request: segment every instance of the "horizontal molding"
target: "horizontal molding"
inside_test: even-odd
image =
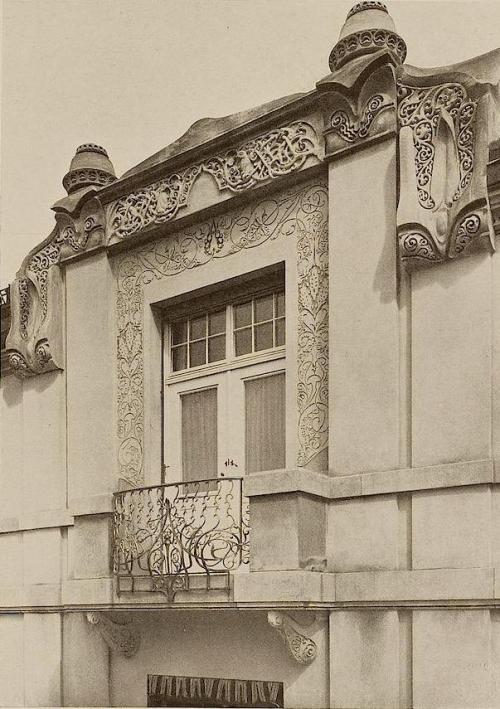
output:
[[[74,517],[69,510],[61,509],[57,510],[44,510],[25,514],[19,517],[5,518],[0,520],[0,533],[19,532],[58,527],[65,527],[74,525]]]
[[[25,514],[21,516],[0,519],[0,534],[5,533],[20,532],[48,528],[74,526],[74,517],[113,513],[113,493],[106,494],[76,498],[69,502],[69,509],[43,510]]]
[[[69,506],[73,516],[81,516],[97,514],[111,513],[113,509],[113,493],[105,493],[105,494],[75,498],[69,501]]]
[[[335,574],[336,601],[418,601],[480,599],[492,601],[495,597],[495,568],[475,568],[473,569],[446,569],[381,571],[342,573]]]
[[[435,489],[482,484],[492,484],[500,482],[500,466],[492,460],[477,460],[415,468],[408,468],[384,471],[367,472],[346,476],[330,476],[306,469],[277,470],[251,474],[244,479],[244,494],[251,498],[266,495],[300,492],[330,499],[335,499]]]

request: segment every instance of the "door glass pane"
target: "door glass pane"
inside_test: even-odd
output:
[[[174,345],[183,343],[187,341],[187,321],[185,320],[175,323],[173,323],[171,327],[172,333],[172,344]]]
[[[213,388],[181,395],[182,423],[182,458],[183,480],[190,481],[217,477],[217,388]]]
[[[246,432],[245,445],[246,473],[285,468],[285,377],[283,373],[250,380],[245,383],[245,426]]]
[[[206,316],[204,315],[200,317],[190,320],[190,341],[201,339],[206,337]]]
[[[282,293],[280,293],[276,294],[276,317],[284,316],[285,314],[285,295],[283,291]]]
[[[189,347],[190,355],[190,367],[194,367],[206,364],[206,340],[201,340],[201,341],[190,343]]]
[[[235,332],[235,352],[236,356],[238,356],[252,352],[252,328],[251,327]]]
[[[180,345],[182,346],[172,348],[172,370],[177,371],[182,370],[187,368],[187,345]]]
[[[225,332],[226,328],[226,312],[227,311],[223,310],[209,315],[209,325],[208,334],[213,335]]]
[[[219,361],[225,359],[225,335],[219,335],[214,337],[210,337],[208,341],[208,362],[214,362]]]
[[[243,327],[251,324],[252,320],[252,302],[251,301],[234,306],[234,324],[235,328]]]
[[[255,326],[255,351],[259,351],[271,348],[273,347],[273,325],[272,321],[267,323]]]
[[[255,300],[255,322],[260,322],[270,320],[273,318],[273,294],[265,296]]]

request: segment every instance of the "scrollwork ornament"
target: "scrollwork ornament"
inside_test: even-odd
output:
[[[345,110],[339,109],[333,113],[330,119],[331,128],[346,142],[353,143],[368,136],[372,125],[376,117],[383,109],[391,107],[394,104],[390,101],[385,101],[381,94],[376,94],[369,99],[366,104],[358,121],[351,119]]]
[[[444,116],[449,116],[453,124],[458,161],[459,175],[458,183],[451,199],[452,203],[458,201],[471,182],[474,168],[475,120],[476,115],[477,101],[469,97],[466,88],[458,83],[452,82],[435,86],[414,87],[398,81],[397,91],[398,101],[398,120],[401,127],[409,126],[412,130],[415,153],[415,169],[419,203],[424,209],[432,210],[437,206],[432,193],[432,181],[436,148],[436,140],[440,122]]]
[[[234,193],[240,193],[264,181],[275,179],[300,169],[309,156],[320,156],[319,141],[314,127],[303,121],[298,121],[253,139],[235,149],[213,157],[173,175],[146,186],[114,202],[110,208],[110,225],[111,235],[118,239],[126,238],[154,224],[162,224],[175,218],[181,208],[187,206],[192,187],[198,176],[203,172],[211,174],[220,190],[228,189]]]
[[[18,352],[11,352],[9,355],[9,365],[16,375],[20,378],[24,378],[30,376],[32,372],[25,358]]]
[[[401,231],[399,235],[399,246],[400,258],[405,262],[412,260],[421,260],[429,262],[437,262],[443,259],[440,254],[435,243],[429,233],[424,232],[422,229],[418,230],[415,228],[407,231]]]
[[[35,351],[38,365],[42,371],[46,366],[52,359],[49,345],[47,341],[41,341],[37,346]]]
[[[450,257],[455,257],[464,253],[470,246],[473,240],[480,231],[481,225],[481,219],[479,215],[475,213],[471,213],[464,217],[459,223],[452,241],[452,246],[450,250]]]
[[[106,644],[113,650],[129,658],[133,657],[138,651],[140,644],[140,638],[130,627],[116,623],[111,620],[102,612],[90,612],[86,614],[89,623],[97,628]]]
[[[143,483],[144,382],[143,317],[143,290],[144,284],[186,271],[276,239],[296,237],[299,298],[297,326],[298,330],[299,350],[297,393],[299,416],[299,465],[305,465],[327,446],[328,420],[328,334],[327,299],[328,267],[327,188],[322,182],[291,188],[281,194],[228,213],[213,223],[204,223],[188,228],[128,253],[117,262],[117,363],[118,447],[119,475],[134,486]]]
[[[298,663],[304,665],[308,665],[312,663],[317,655],[317,647],[313,640],[296,630],[292,623],[286,614],[274,611],[268,611],[268,624],[278,632],[284,641],[291,657]]]

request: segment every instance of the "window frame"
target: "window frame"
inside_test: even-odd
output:
[[[234,306],[251,300],[253,312],[255,299],[272,294],[283,294],[285,298],[285,316],[275,317],[273,302],[273,319],[265,322],[273,322],[273,342],[275,338],[274,330],[275,324],[279,319],[284,318],[286,333],[286,292],[284,284],[252,289],[247,292],[215,304],[209,308],[196,307],[186,315],[186,311],[180,316],[173,316],[163,319],[163,329],[167,328],[166,345],[163,355],[165,359],[164,376],[164,385],[171,382],[200,377],[205,373],[218,372],[245,366],[248,359],[257,362],[271,360],[285,356],[286,351],[286,335],[284,344],[275,346],[267,349],[236,355],[235,350]],[[224,308],[226,312],[225,351],[225,358],[211,363],[207,363],[174,371],[173,364],[172,350],[180,345],[172,345],[172,324],[192,320],[203,315],[208,316]],[[189,324],[187,328],[186,353],[186,361],[189,362]],[[254,342],[254,330],[255,326],[252,312],[252,349]],[[206,334],[207,349],[209,336]]]

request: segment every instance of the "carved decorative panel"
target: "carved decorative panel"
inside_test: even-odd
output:
[[[141,484],[144,479],[143,458],[144,402],[143,289],[145,284],[207,264],[214,259],[229,257],[243,250],[255,248],[277,239],[296,238],[298,254],[298,344],[299,350],[297,399],[299,416],[299,443],[298,464],[303,466],[327,446],[328,365],[327,292],[328,265],[327,191],[325,182],[318,180],[313,183],[296,187],[218,217],[215,230],[210,222],[203,222],[129,253],[117,262],[117,372],[118,434],[119,442],[118,459],[120,476],[133,485]],[[220,236],[214,240],[211,235],[215,232]]]
[[[291,657],[298,663],[304,665],[309,665],[314,661],[317,655],[317,647],[314,641],[296,629],[289,616],[285,613],[274,611],[268,611],[268,623],[272,627],[280,634],[286,646]]]
[[[398,243],[400,263],[408,270],[452,260],[478,249],[493,249],[493,236],[491,232],[486,180],[489,136],[495,121],[494,105],[489,94],[489,82],[479,75],[482,70],[480,66],[477,79],[458,70],[413,77],[410,70],[400,69],[397,84],[397,116],[399,132],[400,194],[398,209]]]
[[[62,284],[58,266],[61,261],[102,243],[104,235],[104,213],[97,199],[89,199],[76,216],[60,211],[56,217],[57,224],[50,236],[27,256],[12,285],[12,325],[5,345],[9,353],[9,363],[15,373],[21,377],[30,376],[62,367]]]
[[[319,141],[314,127],[304,121],[298,121],[271,131],[220,155],[215,156],[175,174],[139,189],[113,203],[109,208],[109,225],[110,239],[121,239],[126,238],[152,225],[165,223],[175,218],[180,208],[187,206],[193,184],[202,172],[211,174],[220,190],[227,189],[236,194],[249,189],[262,182],[274,179],[296,171],[301,168],[309,156],[320,157]]]

